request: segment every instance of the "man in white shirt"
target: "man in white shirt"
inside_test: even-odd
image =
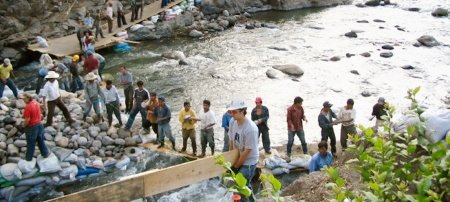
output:
[[[109,4],[108,2],[108,5],[106,9],[106,16],[108,24],[108,32],[111,33],[112,33],[113,19],[113,9],[111,1]]]
[[[356,128],[354,122],[356,114],[356,112],[354,108],[353,110],[354,100],[352,99],[348,99],[347,101],[347,105],[342,108],[338,115],[338,121],[342,124],[341,127],[341,134],[340,139],[343,152],[347,148],[347,144],[348,134],[356,134]]]
[[[211,154],[214,155],[215,144],[214,141],[214,133],[213,126],[217,123],[214,112],[210,110],[210,104],[211,104],[209,100],[204,100],[203,103],[203,108],[204,109],[199,112],[199,117],[200,125],[201,146],[202,152],[200,156],[198,156],[202,158],[205,156],[207,143],[209,145],[211,149]]]
[[[47,121],[45,125],[45,127],[50,126],[52,125],[52,121],[53,119],[55,106],[56,106],[62,111],[64,116],[69,123],[70,124],[71,124],[76,121],[72,119],[70,114],[68,110],[60,98],[59,87],[58,81],[56,80],[59,76],[56,72],[52,71],[49,71],[46,77],[47,81],[44,87],[41,91],[41,96],[45,97],[44,98],[44,103],[47,99],[47,106],[48,110],[47,117]]]
[[[112,123],[112,118],[113,112],[119,122],[119,125],[122,126],[122,122],[120,112],[120,101],[119,96],[117,90],[113,84],[112,86],[112,81],[110,80],[106,80],[106,88],[102,90],[105,98],[105,102],[107,114],[108,122],[108,123],[110,127]]]

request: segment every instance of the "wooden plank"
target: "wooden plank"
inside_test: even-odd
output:
[[[187,153],[181,153],[177,151],[175,151],[171,148],[168,147],[170,146],[166,144],[165,146],[161,148],[156,148],[160,145],[151,143],[148,143],[144,144],[138,145],[144,147],[153,151],[160,152],[171,155],[183,157],[191,160],[195,160],[199,158],[197,157]]]
[[[95,44],[96,50],[112,46],[116,43],[111,40],[117,32],[123,31],[132,26],[140,22],[145,20],[150,17],[158,14],[164,11],[169,8],[174,6],[183,1],[184,0],[176,0],[173,2],[169,2],[168,6],[161,8],[161,1],[156,1],[148,5],[144,6],[143,14],[142,18],[134,21],[135,22],[130,22],[131,16],[131,12],[125,15],[127,21],[127,25],[124,25],[120,28],[117,27],[117,18],[114,19],[112,33],[108,33],[108,29],[103,29],[103,31],[105,38],[100,38]],[[53,55],[57,57],[62,57],[81,53],[81,52],[76,34],[72,34],[67,36],[62,37],[48,40],[49,48],[41,48],[36,44],[32,44],[28,46],[28,49],[32,51],[37,51],[43,53],[47,53]]]
[[[174,166],[159,170],[151,170],[134,175],[125,177],[116,182],[111,183],[70,194],[65,196],[50,200],[51,201],[87,202],[94,201],[96,202],[127,201],[133,200],[165,192],[218,176],[221,176],[225,170],[221,167],[215,164],[214,157],[210,156],[205,158]],[[226,160],[233,163],[238,157],[238,150],[234,150],[223,154]]]

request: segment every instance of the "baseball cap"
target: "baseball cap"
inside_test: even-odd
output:
[[[385,102],[385,98],[383,97],[379,97],[378,102]]]
[[[350,105],[354,105],[354,100],[350,98],[350,99],[347,100],[347,104]]]
[[[263,103],[262,102],[262,98],[260,97],[256,97],[255,102]]]
[[[238,99],[237,100],[233,100],[229,105],[228,110],[233,110],[247,108],[247,107],[244,100]]]
[[[164,96],[160,96],[159,95],[158,100],[165,102],[165,97]]]
[[[323,107],[332,107],[332,105],[329,101],[325,101],[323,104]]]
[[[11,64],[10,59],[6,58],[4,60],[4,64],[9,65]]]

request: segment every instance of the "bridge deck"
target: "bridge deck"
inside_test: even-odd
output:
[[[170,7],[174,6],[183,0],[175,0],[174,2],[170,2],[167,7],[161,8],[161,0],[157,0],[149,5],[144,6],[143,14],[141,19],[136,20],[130,23],[131,13],[126,14],[125,17],[128,25],[124,25],[120,28],[117,27],[117,18],[114,19],[112,33],[108,33],[108,29],[103,29],[103,31],[105,38],[98,37],[100,38],[95,44],[96,51],[97,50],[114,45],[117,41],[113,35],[128,28],[150,17],[158,14]],[[49,48],[39,48],[37,44],[32,44],[27,48],[32,51],[37,51],[43,53],[47,53],[57,57],[61,57],[81,53],[76,35],[77,34],[73,34],[62,37],[48,40]]]

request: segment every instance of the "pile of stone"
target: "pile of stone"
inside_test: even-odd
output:
[[[128,131],[109,126],[105,122],[94,124],[94,119],[88,118],[85,122],[81,121],[82,117],[84,102],[81,95],[61,91],[63,100],[76,122],[69,126],[64,119],[61,111],[57,107],[55,111],[54,124],[45,128],[45,142],[52,154],[47,158],[42,158],[36,144],[35,157],[31,162],[24,161],[27,142],[23,127],[21,126],[23,122],[22,113],[26,103],[20,99],[9,99],[5,97],[0,99],[0,187],[0,199],[12,200],[23,200],[35,195],[48,186],[61,185],[92,174],[96,175],[116,169],[126,169],[131,161],[139,159],[141,149],[133,147],[142,142],[140,135],[133,135]]]

